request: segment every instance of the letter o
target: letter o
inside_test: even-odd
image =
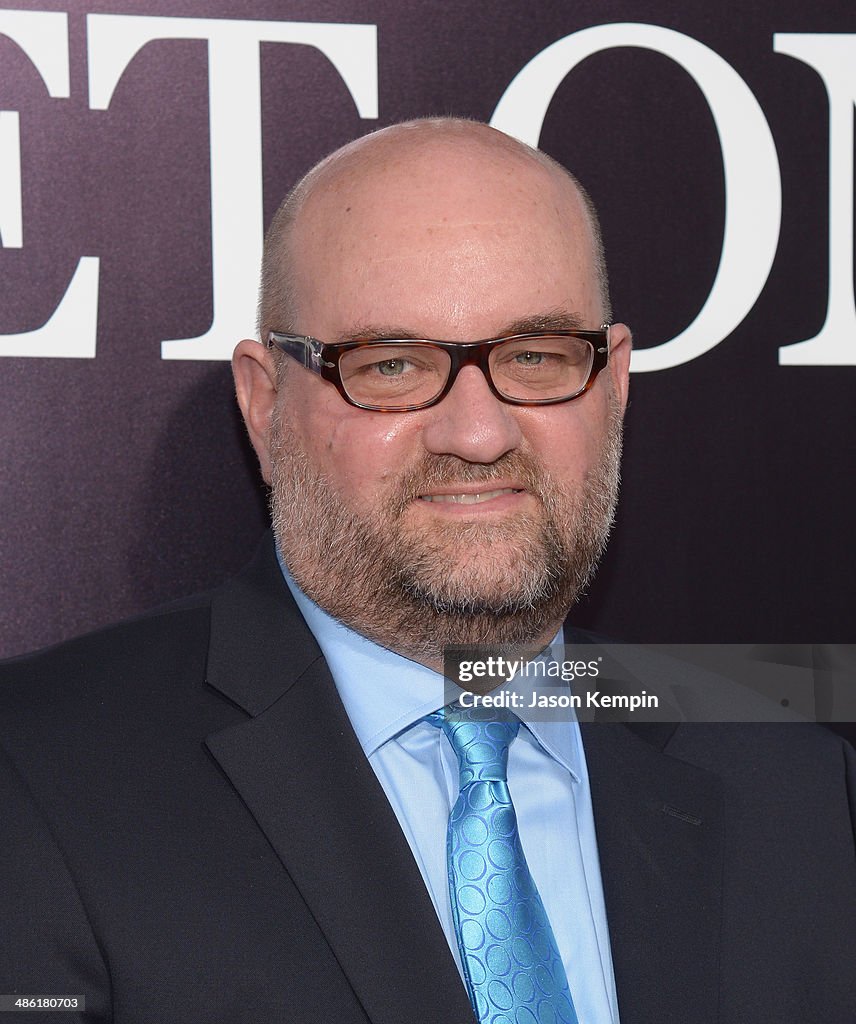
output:
[[[594,53],[617,47],[634,47],[652,50],[672,59],[693,77],[709,105],[719,137],[725,181],[725,225],[720,263],[710,294],[695,319],[673,339],[633,353],[631,368],[636,371],[653,371],[679,366],[711,350],[743,321],[764,288],[777,250],[781,218],[781,179],[775,144],[763,111],[746,83],[722,57],[693,38],[665,27],[636,23],[612,23],[584,29],[556,41],[533,58],[512,80],[497,105],[490,122],[495,127],[533,146],[537,146],[547,109],[558,86],[576,65]]]

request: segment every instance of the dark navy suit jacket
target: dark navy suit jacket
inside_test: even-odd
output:
[[[286,589],[269,540],[244,575],[212,593],[0,667],[0,993],[86,995],[86,1014],[33,1014],[31,1020],[271,1024],[278,1022],[472,1024],[472,1010],[412,854],[348,721],[321,653]],[[856,871],[852,747],[816,726],[596,724],[583,725],[622,1024],[852,1024],[856,1018]]]

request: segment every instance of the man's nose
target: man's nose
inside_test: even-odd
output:
[[[491,391],[483,373],[476,366],[466,366],[461,369],[449,394],[439,403],[427,411],[428,419],[423,430],[423,443],[428,451],[437,454],[451,454],[473,463],[492,463],[508,452],[520,446],[522,435],[514,407],[497,399]]]

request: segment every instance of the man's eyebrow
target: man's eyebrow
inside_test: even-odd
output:
[[[505,325],[500,336],[531,333],[541,333],[553,331],[568,331],[584,329],[585,321],[581,315],[572,311],[554,310],[549,312],[521,318]]]
[[[504,337],[520,334],[578,330],[584,329],[584,318],[574,311],[553,310],[553,311],[523,317],[505,324],[494,337]],[[352,328],[342,332],[336,342],[361,341],[415,340],[425,338],[424,334],[396,326],[355,324]],[[430,340],[448,340],[436,338]],[[483,340],[475,338],[466,340]]]
[[[394,326],[379,325],[373,326],[358,324],[342,332],[334,341],[339,342],[364,341],[412,340],[424,338],[421,334]]]

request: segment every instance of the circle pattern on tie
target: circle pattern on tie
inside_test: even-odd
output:
[[[454,704],[428,719],[443,729],[457,755],[460,774],[460,793],[450,815],[447,837],[447,856],[452,910],[469,996],[481,1024],[579,1024],[551,927],[523,853],[507,779],[508,747],[519,731],[520,721],[515,717],[500,721],[482,709],[466,709]]]

